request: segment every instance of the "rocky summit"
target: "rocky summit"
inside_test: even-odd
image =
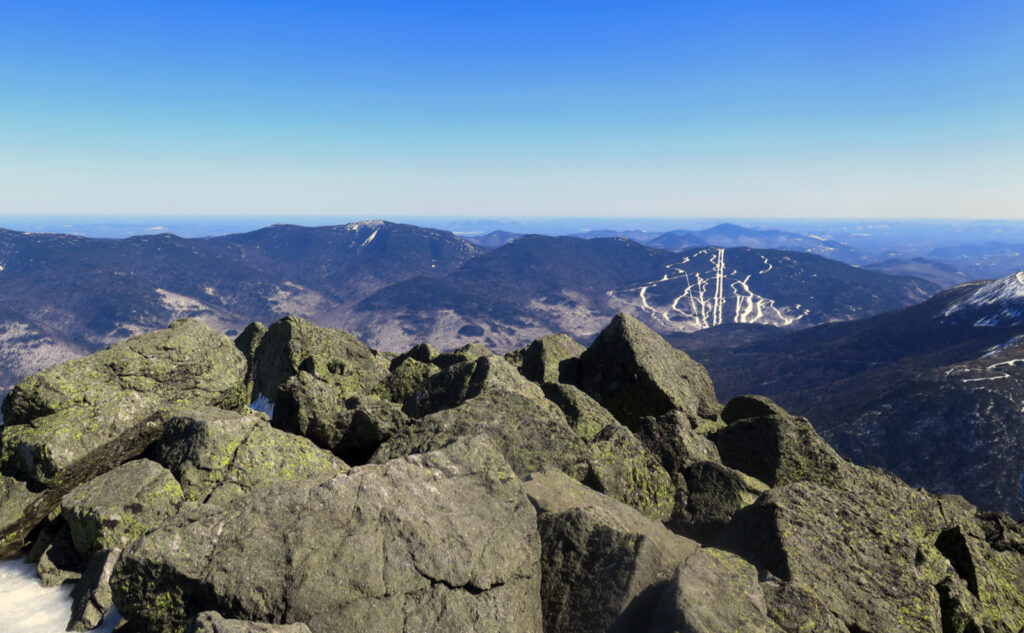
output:
[[[1024,629],[1024,529],[1007,515],[977,508],[958,496],[928,494],[879,469],[859,467],[840,457],[807,420],[758,395],[740,396],[720,404],[705,368],[631,316],[617,315],[587,349],[564,335],[548,336],[502,356],[477,343],[443,353],[422,343],[401,354],[374,351],[351,335],[290,316],[269,326],[254,322],[233,342],[196,320],[184,320],[26,378],[4,399],[0,447],[0,555],[26,554],[46,584],[75,583],[69,630],[89,630],[116,606],[124,633],[489,632],[1018,633]]]

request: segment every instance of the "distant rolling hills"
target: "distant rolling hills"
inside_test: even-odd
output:
[[[549,332],[563,331],[587,340],[619,310],[632,313],[663,333],[686,332],[731,322],[797,327],[848,320],[916,303],[938,289],[925,281],[862,270],[812,254],[743,248],[700,247],[679,252],[649,247],[626,239],[522,236],[488,250],[446,231],[380,221],[321,227],[276,225],[250,232],[209,238],[183,238],[168,234],[111,239],[0,230],[0,326],[8,339],[0,363],[0,388],[7,389],[14,379],[45,364],[89,351],[186,316],[199,317],[222,332],[236,333],[253,320],[271,321],[292,313],[325,325],[348,328],[379,348],[400,350],[411,341],[428,339],[449,348],[477,340],[502,351]]]

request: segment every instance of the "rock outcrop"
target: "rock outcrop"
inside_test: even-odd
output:
[[[1024,628],[1024,529],[1009,516],[979,510],[957,496],[937,496],[840,458],[807,420],[760,396],[740,396],[720,406],[704,369],[635,320],[620,315],[584,350],[566,337],[550,336],[502,358],[477,343],[441,354],[424,343],[399,356],[374,352],[348,334],[292,318],[247,328],[234,344],[196,321],[183,321],[28,378],[4,400],[9,425],[0,429],[0,554],[26,549],[45,585],[76,582],[71,629],[94,628],[112,605],[125,619],[124,630],[141,633],[331,633],[342,630],[567,633],[571,632],[1018,633]],[[243,406],[256,397],[274,401],[272,418]]]
[[[183,407],[208,405],[228,409],[242,408],[247,398],[245,383],[247,365],[243,354],[226,338],[199,321],[187,319],[174,323],[167,329],[144,334],[84,358],[70,361],[29,377],[19,383],[3,401],[4,426],[0,444],[0,555],[16,551],[27,536],[58,504],[62,495],[80,484],[140,455],[162,432],[170,412]]]

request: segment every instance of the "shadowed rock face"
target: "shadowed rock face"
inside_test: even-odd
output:
[[[29,545],[44,583],[76,582],[74,626],[94,627],[112,601],[134,632],[321,633],[348,630],[414,633],[429,631],[589,632],[734,631],[856,633],[1018,633],[1024,626],[1024,529],[1006,515],[979,511],[959,497],[930,495],[879,471],[842,461],[807,422],[762,396],[741,396],[720,407],[701,367],[628,317],[619,317],[582,353],[560,337],[548,337],[504,358],[477,344],[441,354],[422,344],[399,356],[374,353],[350,336],[293,319],[247,329],[234,345],[205,327],[187,321],[27,379],[3,404],[15,423],[0,430],[0,518],[6,552]],[[241,405],[257,383],[277,390],[273,421]]]
[[[580,357],[579,381],[581,387],[591,395],[624,424],[631,426],[643,416],[657,416],[677,409],[692,418],[714,419],[719,414],[720,408],[710,379],[705,369],[680,350],[675,349],[651,329],[628,315],[618,314],[598,336],[593,343]]]

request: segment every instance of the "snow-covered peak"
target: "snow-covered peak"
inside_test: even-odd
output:
[[[989,283],[981,287],[969,298],[963,304],[973,306],[980,306],[1024,300],[1024,270]]]
[[[980,309],[986,309],[987,314],[978,319],[973,325],[980,327],[987,327],[1020,323],[1024,314],[1024,270],[983,285],[976,290],[969,298],[948,307],[943,316],[947,317],[959,312],[967,310],[974,312]]]
[[[365,229],[378,229],[384,224],[384,220],[366,220],[347,224],[346,227],[349,230],[355,230],[357,231]]]

